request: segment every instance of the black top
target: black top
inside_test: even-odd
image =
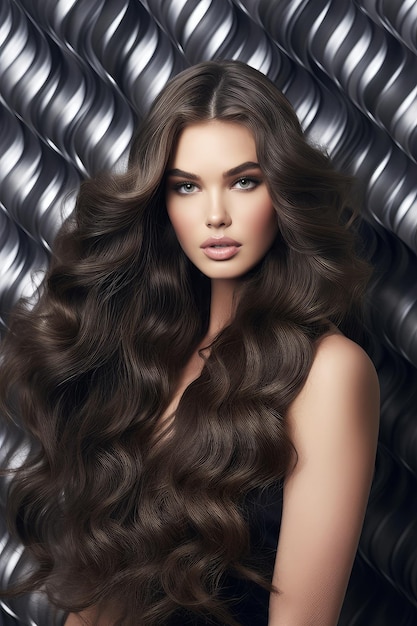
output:
[[[262,573],[270,583],[272,577],[282,513],[282,485],[277,485],[251,493],[246,499],[245,512],[250,527],[251,541],[251,555],[250,564],[252,568]],[[269,592],[256,584],[231,575],[226,578],[222,587],[222,595],[228,605],[230,612],[238,623],[242,626],[267,626],[268,622]],[[221,624],[212,618],[199,616],[180,610],[168,622],[168,626],[218,626]]]

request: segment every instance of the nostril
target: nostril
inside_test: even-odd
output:
[[[225,227],[226,225],[227,224],[223,221],[219,222],[209,221],[208,223],[207,221],[207,226],[210,227],[216,227],[214,228]]]

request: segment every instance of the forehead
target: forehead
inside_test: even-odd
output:
[[[192,172],[199,166],[215,165],[221,168],[228,169],[245,161],[257,161],[255,141],[252,132],[245,126],[239,123],[216,120],[210,120],[189,125],[181,132],[173,154],[172,165]]]

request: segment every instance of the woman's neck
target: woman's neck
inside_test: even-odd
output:
[[[238,283],[237,281],[216,279],[211,281],[211,293],[210,316],[209,327],[207,335],[212,340],[231,320],[235,312],[235,307],[236,303],[235,298],[236,290]]]

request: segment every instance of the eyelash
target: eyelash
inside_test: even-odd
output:
[[[179,193],[184,195],[188,195],[192,193],[192,191],[186,191],[183,189],[187,186],[190,186],[194,188],[198,187],[194,183],[188,182],[182,182],[180,183],[176,183],[173,188],[173,189]]]
[[[259,185],[261,181],[258,179],[254,177],[246,176],[242,176],[244,177],[241,177],[237,180],[235,182],[232,186],[234,187],[235,185],[244,181],[245,181],[252,184],[249,188],[244,188],[241,190],[251,190],[255,188]]]
[[[191,195],[196,188],[198,188],[196,184],[191,182],[183,181],[185,182],[177,183],[173,186],[174,190],[183,195]],[[231,186],[232,188],[243,181],[251,183],[251,187],[241,188],[239,190],[245,191],[249,191],[255,188],[259,185],[261,181],[257,178],[248,176],[242,176],[235,181]],[[185,186],[189,186],[193,188],[193,190],[184,191]]]

